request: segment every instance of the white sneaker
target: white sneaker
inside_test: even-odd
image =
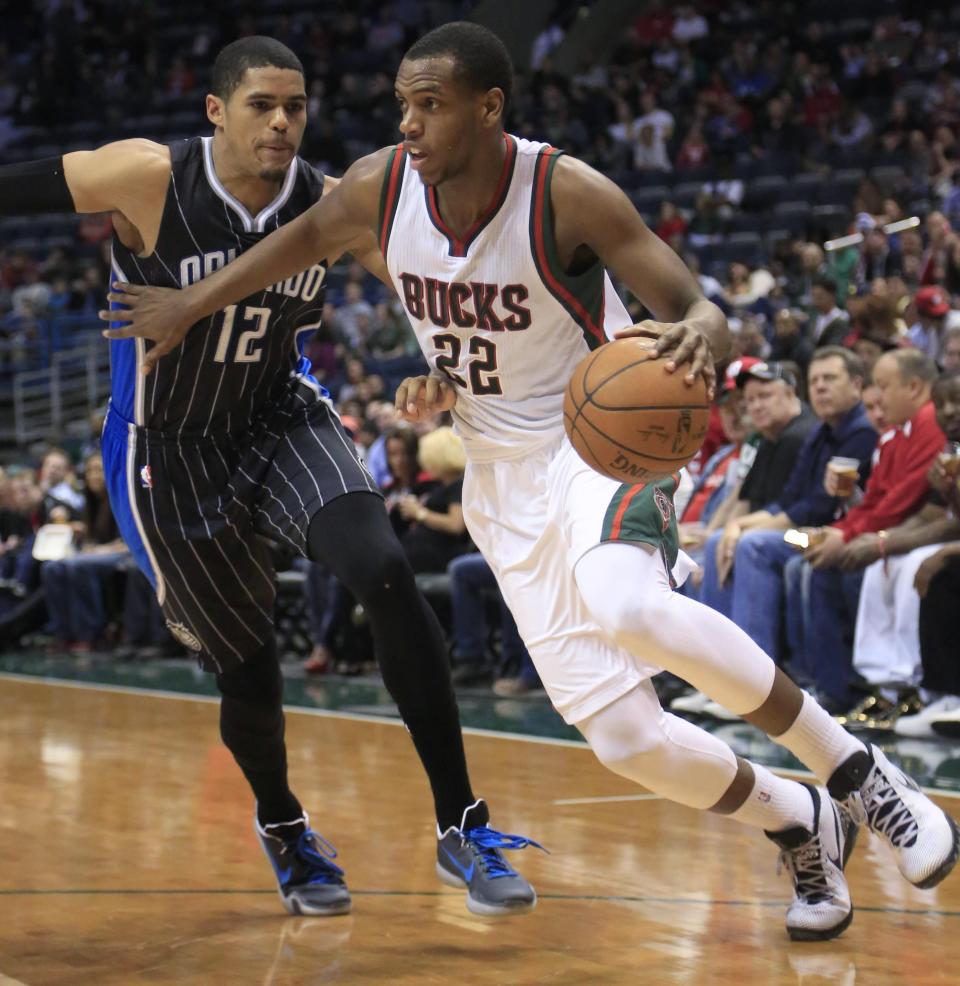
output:
[[[951,710],[942,710],[931,718],[930,726],[935,736],[955,739],[960,737],[960,699],[958,705]]]
[[[932,722],[943,714],[960,710],[960,696],[946,695],[932,702],[916,715],[902,716],[894,723],[893,732],[898,735],[914,738],[935,738],[936,734],[932,727]]]
[[[892,764],[876,746],[871,743],[868,752],[854,754],[834,772],[829,783],[830,792],[858,822],[866,822],[871,830],[887,843],[893,853],[900,871],[909,882],[922,889],[932,888],[942,881],[955,866],[960,848],[960,835],[952,818],[921,792],[915,781]]]
[[[741,718],[730,711],[716,701],[710,700],[704,707],[701,714],[725,721],[734,721]]]
[[[804,785],[810,793],[814,803],[813,832],[799,827],[778,832],[766,832],[767,836],[782,849],[778,862],[778,875],[784,867],[793,879],[795,896],[787,911],[786,925],[790,938],[797,941],[828,940],[838,937],[852,922],[853,908],[843,870],[855,844],[858,828],[847,813],[832,801],[826,789]]]
[[[705,693],[698,691],[691,691],[672,700],[669,706],[670,710],[696,714],[701,714],[706,706],[712,701]]]

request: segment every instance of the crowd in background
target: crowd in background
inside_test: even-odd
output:
[[[709,1],[679,4],[649,0],[610,52],[581,48],[573,73],[555,68],[588,4],[562,2],[533,44],[529,69],[520,70],[507,124],[512,133],[548,141],[594,164],[621,184],[653,229],[694,271],[704,293],[726,311],[733,336],[706,446],[687,474],[677,502],[684,544],[701,562],[700,574],[683,589],[729,615],[848,723],[917,735],[960,734],[960,678],[948,653],[960,581],[954,444],[960,441],[960,21],[949,3],[850,2],[841,12],[824,3]],[[408,44],[434,23],[470,13],[470,3],[334,3],[323,19],[292,3],[282,16],[260,8],[200,11],[177,3],[147,5],[135,14],[120,2],[63,2],[17,11],[18,47],[0,45],[0,145],[11,158],[38,156],[39,143],[59,151],[133,133],[169,139],[206,129],[200,110],[212,54],[223,41],[244,33],[268,33],[290,45],[304,61],[311,103],[303,156],[334,175],[359,155],[397,139],[391,70]],[[396,423],[391,399],[397,381],[423,364],[398,301],[353,265],[333,273],[323,323],[307,352],[384,493],[395,526],[449,636],[457,681],[467,685],[497,681],[501,694],[520,694],[539,685],[511,619],[463,528],[455,438],[442,421],[439,436]],[[9,468],[0,485],[0,641],[44,629],[54,649],[118,645],[175,652],[141,580],[111,533],[97,521],[97,465],[89,450],[74,465]],[[28,358],[44,319],[95,312],[106,280],[110,220],[95,215],[37,237],[0,223],[0,337],[7,367]],[[312,567],[302,578],[311,635],[307,670],[362,671],[371,658],[369,638],[353,600],[322,571]],[[90,594],[99,579],[102,599],[95,621],[42,610],[43,592]],[[55,524],[70,525],[78,555],[39,561],[31,539]],[[696,714],[725,714],[701,695],[682,695],[674,707]],[[835,458],[855,460],[856,480],[844,486],[827,466]],[[85,489],[83,503],[54,504],[50,490]],[[137,640],[124,635],[123,609],[141,614]]]

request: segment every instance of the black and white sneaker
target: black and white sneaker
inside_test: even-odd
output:
[[[343,871],[331,861],[338,855],[333,847],[317,833],[310,829],[308,817],[305,812],[302,818],[286,823],[261,826],[255,816],[255,829],[259,840],[275,872],[280,898],[289,914],[300,915],[326,916],[348,913],[352,906]]]
[[[813,832],[801,827],[775,832],[766,832],[767,836],[781,848],[777,871],[787,870],[794,882],[795,898],[787,910],[786,927],[791,939],[797,941],[829,940],[838,937],[852,922],[853,908],[843,870],[855,844],[858,829],[848,815],[831,800],[826,789],[804,785],[810,792],[814,805]]]
[[[465,811],[459,828],[451,827],[443,832],[438,831],[438,842],[436,871],[439,878],[448,885],[467,889],[467,908],[474,914],[492,916],[522,913],[533,909],[537,899],[534,889],[525,878],[508,865],[503,855],[503,850],[516,850],[531,846],[543,849],[537,842],[523,837],[499,832],[489,827],[489,814],[485,801],[479,800]]]
[[[922,792],[914,780],[892,764],[875,745],[870,744],[866,752],[854,754],[835,771],[827,785],[832,795],[858,822],[863,822],[891,848],[902,876],[918,888],[929,889],[940,883],[956,865],[960,848],[960,834],[953,819]]]

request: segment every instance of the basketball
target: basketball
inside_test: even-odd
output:
[[[698,451],[706,434],[710,408],[704,379],[700,376],[693,385],[686,385],[682,368],[671,374],[664,369],[668,358],[654,358],[651,339],[632,337],[609,342],[586,356],[576,367],[566,389],[564,403],[564,424],[568,438],[582,459],[594,469],[611,478],[626,483],[647,483],[673,474],[689,462]]]

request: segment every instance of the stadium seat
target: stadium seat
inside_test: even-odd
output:
[[[852,216],[852,208],[848,205],[840,205],[827,204],[816,206],[811,213],[814,226],[820,231],[825,238],[841,235],[848,229]]]
[[[676,205],[682,208],[691,208],[695,205],[703,187],[703,183],[699,182],[683,182],[674,186],[670,192],[670,200]]]
[[[895,165],[886,165],[872,168],[871,173],[871,178],[883,188],[889,188],[893,186],[905,177],[905,172],[902,167]]]
[[[636,189],[630,193],[630,197],[638,211],[658,211],[661,203],[666,200],[670,200],[670,189],[664,185],[658,185],[645,188]]]
[[[764,175],[751,180],[747,186],[744,199],[745,208],[752,209],[761,209],[777,202],[782,198],[788,186],[788,180],[780,175]]]

